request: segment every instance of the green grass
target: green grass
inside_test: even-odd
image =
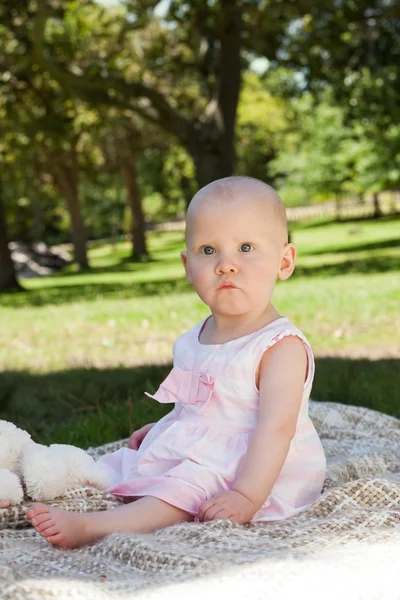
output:
[[[144,396],[144,391],[154,391],[169,369],[173,339],[208,313],[186,282],[179,257],[183,244],[183,232],[153,232],[148,235],[151,259],[147,264],[130,262],[129,245],[121,242],[115,246],[96,244],[90,250],[91,272],[77,273],[72,266],[56,276],[24,281],[25,292],[0,295],[0,418],[12,420],[32,432],[39,442],[55,441],[87,446],[126,436],[132,428],[156,419],[169,410]],[[274,299],[276,306],[302,329],[312,344],[318,361],[313,398],[368,406],[400,417],[400,396],[398,391],[400,314],[400,252],[399,219],[388,219],[341,224],[309,224],[292,228],[299,255],[296,272],[290,280],[278,284]]]

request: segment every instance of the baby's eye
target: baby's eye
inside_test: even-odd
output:
[[[211,255],[215,253],[215,249],[211,246],[204,246],[201,250],[202,253],[206,255]]]
[[[246,253],[251,251],[251,250],[255,248],[249,243],[244,243],[240,245],[240,252],[242,252]]]

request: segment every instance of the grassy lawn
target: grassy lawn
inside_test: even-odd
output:
[[[207,311],[186,283],[178,255],[183,245],[183,232],[153,232],[148,235],[152,260],[147,263],[131,263],[128,244],[94,245],[90,251],[91,271],[80,274],[69,268],[57,276],[24,281],[25,293],[0,295],[0,418],[10,419],[30,431],[37,441],[73,443],[84,447],[127,436],[131,429],[158,418],[170,410],[143,395],[144,391],[153,392],[170,368],[172,343],[177,336],[206,315]],[[324,225],[312,223],[294,228],[293,235],[299,254],[296,272],[291,279],[277,286],[274,300],[277,307],[303,330],[313,346],[317,360],[317,372],[312,396],[317,399],[367,406],[400,417],[399,367],[400,301],[400,220],[387,218],[377,221]]]

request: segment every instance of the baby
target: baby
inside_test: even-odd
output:
[[[280,315],[271,300],[276,281],[288,279],[295,268],[296,248],[288,240],[286,213],[280,197],[270,186],[249,177],[228,177],[208,184],[195,195],[188,209],[186,229],[186,249],[181,256],[188,280],[212,314],[178,338],[174,345],[174,367],[153,397],[159,403],[174,403],[174,409],[158,422],[144,427],[131,435],[129,446],[99,459],[109,469],[112,485],[107,491],[125,499],[126,503],[109,511],[78,514],[40,504],[35,505],[26,512],[36,530],[51,544],[65,548],[81,546],[115,532],[149,532],[181,522],[226,519],[239,523],[284,519],[303,511],[319,497],[324,482],[326,462],[321,443],[308,414],[308,402],[314,374],[313,354],[306,338],[286,317]]]

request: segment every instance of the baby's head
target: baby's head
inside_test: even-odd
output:
[[[279,243],[287,244],[288,238],[287,218],[285,207],[278,193],[269,185],[257,179],[243,176],[232,176],[214,181],[199,190],[192,199],[187,212],[186,233],[186,242],[195,224],[200,211],[223,208],[228,211],[236,210],[241,216],[245,212],[252,213],[255,219],[261,218],[267,230],[271,228]]]
[[[201,298],[211,307],[219,297],[227,294],[219,294],[218,285],[221,280],[229,280],[246,294],[249,301],[251,293],[269,303],[277,279],[287,279],[294,269],[296,251],[294,245],[288,243],[287,221],[285,207],[277,192],[270,186],[254,178],[235,176],[221,179],[213,182],[204,187],[194,196],[188,209],[186,227],[186,242],[187,250],[181,254],[188,278]],[[234,311],[246,309],[246,303],[239,302],[240,293],[230,293],[229,304],[240,304]]]

